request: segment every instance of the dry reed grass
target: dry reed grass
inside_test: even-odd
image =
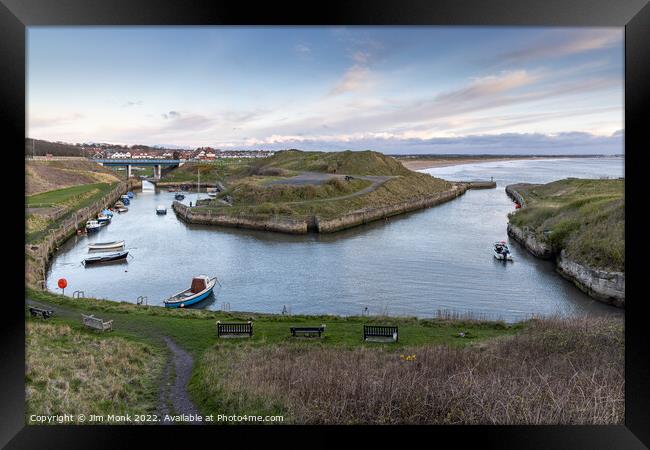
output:
[[[260,347],[216,347],[205,355],[202,371],[204,392],[220,396],[223,404],[234,412],[251,413],[255,410],[284,411],[287,422],[319,424],[622,424],[624,416],[624,352],[623,323],[618,318],[533,319],[522,334],[492,340],[472,347],[422,346],[394,350],[384,346],[347,349],[321,347],[280,345]]]

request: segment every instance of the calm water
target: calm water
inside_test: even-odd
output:
[[[601,158],[495,162],[437,168],[422,171],[451,180],[495,178],[498,189],[469,191],[457,199],[439,206],[330,235],[312,235],[298,236],[186,224],[178,220],[171,209],[173,193],[148,191],[137,192],[127,213],[115,216],[111,224],[95,235],[76,237],[65,243],[53,261],[47,283],[50,290],[57,291],[56,282],[61,276],[68,280],[67,294],[82,289],[87,296],[135,302],[139,295],[147,295],[149,304],[162,305],[163,299],[187,287],[194,274],[218,275],[222,285],[212,297],[197,306],[214,310],[228,303],[231,310],[279,313],[286,307],[293,314],[360,314],[367,306],[369,314],[432,316],[443,310],[514,321],[536,314],[610,313],[621,314],[619,310],[592,300],[554,272],[554,263],[536,259],[514,242],[509,242],[515,262],[504,264],[493,259],[491,244],[497,240],[506,239],[507,214],[513,210],[513,204],[504,191],[505,185],[517,182],[546,182],[571,176],[590,178],[623,176],[623,158]],[[85,268],[79,263],[88,255],[88,242],[125,239],[131,258],[125,263]],[[167,216],[156,216],[155,206],[163,203],[169,207]],[[197,201],[195,193],[186,197],[185,203]]]

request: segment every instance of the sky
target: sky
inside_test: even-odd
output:
[[[623,154],[624,82],[624,28],[602,28],[411,26],[392,27],[28,27],[27,35],[27,136],[51,141],[159,145],[193,148],[201,146],[229,149],[375,150],[391,154],[462,153],[475,154]]]

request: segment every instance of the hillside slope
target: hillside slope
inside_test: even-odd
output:
[[[380,175],[389,176],[408,175],[412,172],[406,168],[399,162],[393,158],[377,152],[371,151],[316,152],[305,152],[298,150],[287,150],[278,152],[273,156],[260,161],[258,166],[264,168],[272,167],[294,171],[307,171],[355,175]]]
[[[115,172],[99,165],[92,161],[85,159],[70,158],[69,160],[26,160],[25,164],[26,180],[25,191],[26,195],[30,195],[73,186],[98,183],[112,183],[120,181]]]

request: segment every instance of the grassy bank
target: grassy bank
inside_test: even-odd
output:
[[[451,316],[428,319],[377,317],[295,316],[174,309],[92,299],[74,299],[47,292],[27,290],[27,297],[58,311],[47,323],[65,331],[54,331],[50,342],[28,340],[28,352],[50,352],[50,357],[64,360],[75,355],[76,348],[107,354],[115,342],[134,344],[135,367],[159,368],[163,336],[168,336],[195,357],[195,362],[188,391],[202,414],[283,414],[287,423],[623,423],[623,325],[621,319],[539,319],[511,325]],[[47,373],[48,383],[30,382],[31,398],[37,398],[29,412],[60,401],[56,391],[48,388],[81,377],[62,370],[68,366],[79,372],[88,356],[82,356],[54,371],[42,363],[31,370],[29,377],[43,380]],[[144,379],[134,391],[116,396],[120,411],[140,412],[152,410],[152,390]],[[365,343],[362,339],[363,323],[399,325],[399,344]],[[255,336],[251,339],[217,339],[215,321],[245,321],[253,319]],[[113,320],[114,333],[98,335],[81,327],[80,313],[91,313],[105,320]],[[290,325],[321,325],[327,325],[323,339],[291,338]],[[113,412],[112,401],[96,403],[92,392],[79,383],[79,404],[90,405],[100,414]],[[108,363],[94,358],[97,369],[107,370]],[[163,383],[159,370],[149,369]],[[38,320],[28,318],[28,327]]]
[[[26,195],[31,195],[61,189],[68,187],[101,183],[115,183],[121,181],[116,173],[108,168],[99,165],[93,161],[81,158],[72,158],[65,160],[25,160],[26,184],[25,188]]]
[[[26,242],[36,242],[45,235],[49,230],[57,227],[64,220],[72,215],[77,211],[96,202],[109,193],[118,183],[93,183],[48,191],[43,193],[27,196],[26,201],[27,210],[26,215]]]
[[[534,232],[537,238],[547,243],[558,253],[562,250],[574,261],[594,268],[622,272],[625,265],[624,224],[625,217],[624,180],[620,179],[566,179],[542,185],[519,185],[516,189],[524,198],[527,206],[510,215],[509,219],[512,224],[521,228],[525,227]]]
[[[154,410],[162,359],[162,355],[150,345],[118,337],[96,336],[86,332],[73,329],[70,325],[59,323],[42,323],[31,320],[26,325],[26,423],[39,423],[29,419],[33,415],[54,415],[73,414],[76,420],[79,414],[110,414],[143,413]]]
[[[196,183],[198,180],[198,173],[200,173],[201,183],[212,184],[219,182],[224,182],[233,178],[237,178],[250,170],[250,161],[246,159],[222,159],[211,162],[191,162],[169,171],[161,178],[160,182],[181,183]]]
[[[277,152],[274,156],[249,163],[230,170],[227,175],[218,172],[215,165],[210,173],[227,187],[215,200],[200,208],[215,214],[258,217],[281,216],[291,219],[317,216],[323,219],[330,219],[355,211],[385,207],[433,195],[451,189],[451,183],[426,175],[410,171],[397,161],[380,153],[368,151],[360,152],[307,152],[290,150]],[[290,183],[289,177],[314,172],[338,178],[316,180],[312,183],[298,185]],[[342,175],[351,175],[353,180],[343,181]],[[270,182],[286,179],[286,184],[274,184]],[[228,199],[231,205],[223,204],[223,199]]]

